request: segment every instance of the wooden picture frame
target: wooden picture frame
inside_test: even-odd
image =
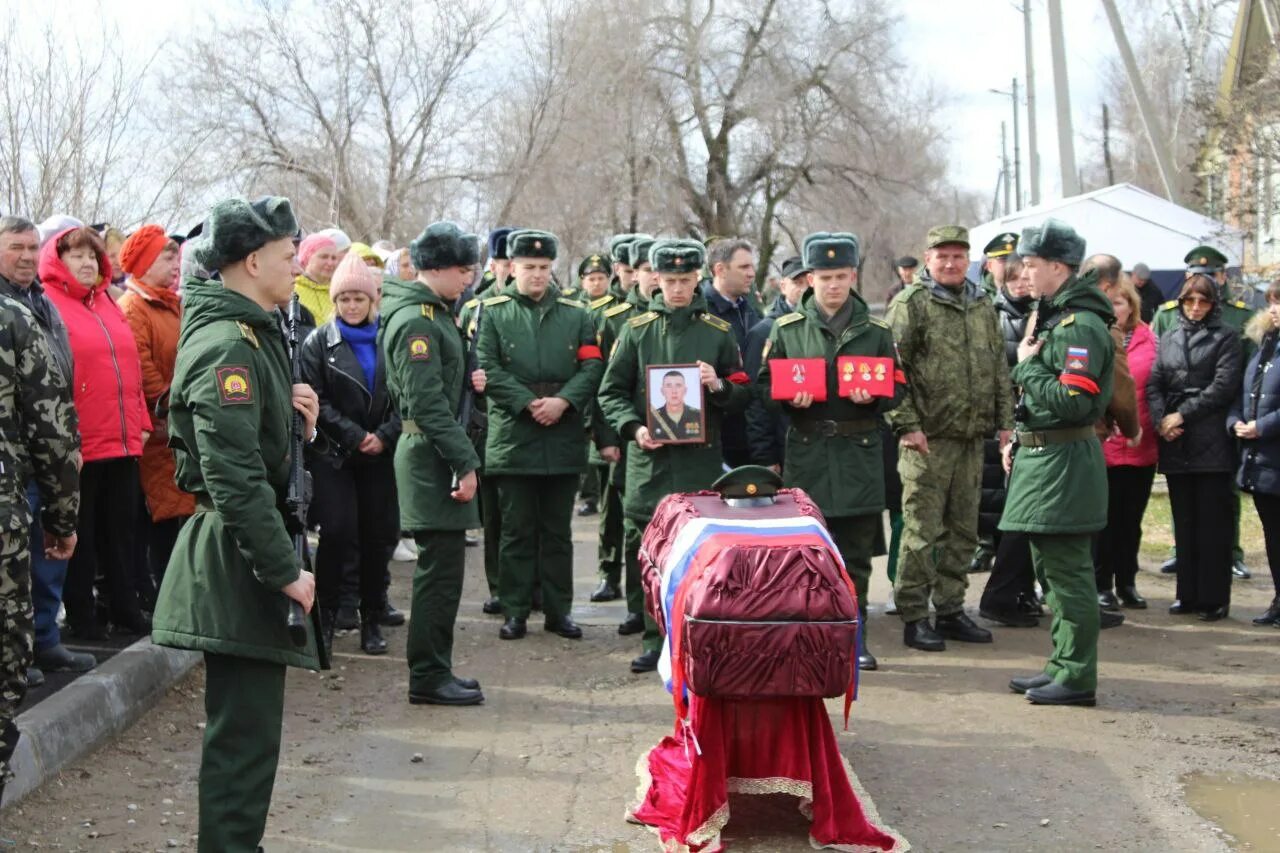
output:
[[[663,444],[701,444],[707,441],[706,402],[698,364],[665,364],[646,366],[646,425],[653,440]],[[672,406],[679,406],[678,411],[672,411]]]

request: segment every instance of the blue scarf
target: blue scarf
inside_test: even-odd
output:
[[[359,326],[352,326],[335,316],[335,322],[343,340],[350,345],[365,375],[367,389],[372,394],[375,389],[377,360],[378,356],[376,340],[378,328],[378,323],[367,321]]]

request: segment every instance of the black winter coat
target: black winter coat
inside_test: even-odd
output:
[[[979,535],[985,539],[995,536],[1004,507],[1006,494],[1006,477],[1000,452],[998,437],[993,436],[984,440],[984,454],[979,512]],[[1011,369],[1017,362],[1017,347],[1026,334],[1030,312],[1035,306],[1035,300],[1030,297],[1014,299],[1002,290],[995,299],[994,303],[1004,342],[1007,361]]]
[[[353,349],[342,337],[335,320],[319,327],[307,337],[301,349],[301,368],[304,380],[314,388],[321,402],[317,426],[321,436],[311,447],[311,459],[320,458],[339,468],[348,459],[361,459],[365,457],[358,449],[367,432],[376,435],[384,445],[383,457],[390,460],[401,431],[401,420],[387,390],[384,358],[379,354],[373,391],[367,388],[365,376]]]
[[[1259,435],[1258,439],[1240,440],[1242,452],[1237,481],[1241,489],[1247,492],[1280,495],[1280,365],[1276,361],[1278,332],[1273,330],[1266,334],[1259,349],[1252,357],[1244,373],[1241,393],[1236,397],[1226,424],[1229,434],[1234,435],[1234,427],[1236,423],[1255,421]]]
[[[786,434],[789,426],[789,417],[780,409],[772,409],[764,405],[763,400],[770,394],[767,388],[758,390],[759,397],[751,402],[746,412],[746,428],[752,463],[766,466],[782,464],[785,453]],[[780,294],[771,305],[765,317],[748,330],[743,353],[744,369],[754,383],[762,366],[764,349],[775,320],[794,311]]]
[[[1184,416],[1183,434],[1173,441],[1159,440],[1159,472],[1169,474],[1230,472],[1236,469],[1235,441],[1226,428],[1228,413],[1241,388],[1241,346],[1238,332],[1221,321],[1220,310],[1216,307],[1205,320],[1195,324],[1181,314],[1179,324],[1160,337],[1157,358],[1148,381],[1147,394],[1152,423],[1157,427],[1166,415],[1177,412]]]

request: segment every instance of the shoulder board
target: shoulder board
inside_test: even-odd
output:
[[[606,317],[613,318],[635,308],[631,304],[623,302],[604,311]]]
[[[463,309],[474,309],[481,301],[481,297],[476,297],[469,300],[464,304]]]
[[[237,321],[237,325],[242,339],[246,340],[254,349],[260,349],[260,344],[253,328],[243,321]]]
[[[560,297],[556,300],[561,304],[573,307],[582,307],[581,303],[574,299],[564,297]]]
[[[1067,316],[1056,325],[1062,326],[1066,326],[1070,325],[1075,322],[1076,314],[1072,313]]]
[[[601,308],[609,303],[614,297],[609,293],[589,302],[589,307],[593,310]]]
[[[712,314],[704,313],[701,316],[702,321],[711,326],[723,332],[729,332],[732,326],[726,321]]]
[[[1160,305],[1160,310],[1168,310],[1173,309],[1177,307],[1177,300],[1170,300]]]
[[[425,303],[421,305],[421,315],[430,319],[434,320],[434,306]]]
[[[880,328],[889,329],[891,328],[888,323],[881,319],[876,317],[869,317],[868,319],[869,323]]]
[[[800,321],[804,319],[804,314],[797,312],[793,312],[780,317],[774,322],[778,326],[785,326]]]
[[[1236,300],[1228,303],[1239,309],[1246,309],[1247,311],[1248,306],[1244,302],[1239,300]]]
[[[649,311],[639,316],[632,318],[628,322],[631,327],[639,327],[658,319],[659,314],[653,311]]]
[[[501,295],[488,298],[482,300],[483,306],[488,307],[497,305],[511,301],[511,297],[506,295]]]

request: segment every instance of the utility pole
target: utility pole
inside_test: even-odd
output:
[[[1004,171],[997,173],[997,180],[991,203],[991,211],[989,219],[994,220],[999,217],[1001,184],[1004,177]],[[958,211],[958,198],[955,206]]]
[[[1049,20],[1051,49],[1051,59],[1054,81],[1060,167],[1063,195],[1068,198],[1079,194],[1079,182],[1076,165],[1069,88],[1066,65],[1061,0],[1048,0],[1047,4]]]
[[[1022,189],[1020,149],[1019,114],[1020,105],[1018,94],[1018,80],[1014,76],[1012,83],[1013,131],[1014,152],[1013,156],[1014,192],[1014,200],[1017,211],[1022,209]]]
[[[1102,109],[1103,149],[1108,186],[1115,185],[1115,179],[1110,147],[1110,133],[1109,110],[1108,106],[1104,103]]]
[[[1004,214],[1008,215],[1011,211],[1009,171],[1009,161],[1007,151],[1006,123],[1001,121],[1001,161],[1002,165],[1001,174],[1003,185],[1004,207]]]
[[[1154,155],[1166,197],[1174,203],[1178,202],[1173,180],[1174,173],[1165,130],[1152,106],[1117,9],[1114,0],[1102,0],[1114,36],[1125,67],[1127,78],[1133,93],[1144,128]]]
[[[1030,204],[1034,206],[1040,204],[1040,171],[1035,104],[1035,86],[1031,13],[1031,0],[1024,0],[1022,8],[1024,20],[1024,45],[1027,99],[1027,108],[1028,142],[1029,148],[1028,161],[1030,180]]]

